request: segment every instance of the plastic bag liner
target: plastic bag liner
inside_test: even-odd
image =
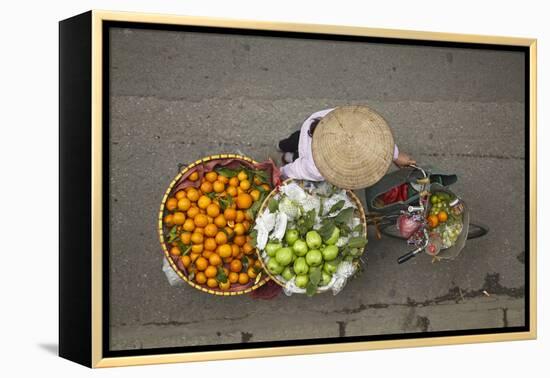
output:
[[[168,281],[171,286],[184,286],[184,282],[172,268],[166,258],[163,258],[163,263],[162,270],[165,274]]]
[[[318,287],[317,291],[320,293],[326,292],[330,290],[332,291],[333,295],[337,295],[345,286],[349,278],[353,276],[357,269],[357,266],[350,262],[344,261],[339,264],[337,271],[333,275],[331,281],[325,286]],[[283,291],[287,296],[291,296],[293,294],[305,294],[307,289],[299,288],[295,282],[295,278],[290,279],[292,280],[287,281],[284,287],[283,286]]]
[[[375,205],[375,201],[377,197],[383,194],[392,188],[400,185],[404,183],[415,183],[417,179],[423,177],[422,172],[410,167],[397,170],[386,175],[374,185],[365,189],[366,203],[368,211],[384,214],[391,213],[398,213],[402,210],[406,210],[409,205],[418,203],[419,199],[419,194],[417,193],[409,197],[407,201],[396,202],[380,207]],[[456,174],[451,174],[443,173],[438,169],[431,166],[421,167],[430,175],[431,183],[438,183],[444,187],[447,187],[457,182],[458,178]]]
[[[430,190],[432,193],[437,192],[445,192],[460,199],[464,205],[464,210],[462,214],[463,218],[463,226],[462,231],[459,235],[454,245],[448,248],[441,250],[437,255],[438,258],[445,259],[454,259],[458,256],[465,246],[468,234],[469,228],[470,218],[469,209],[468,205],[464,202],[460,196],[458,196],[448,188],[446,188],[439,184],[435,183],[431,184],[431,188]]]

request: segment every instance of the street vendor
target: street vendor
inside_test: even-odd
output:
[[[349,189],[356,189],[368,187],[374,184],[384,176],[392,162],[399,167],[403,167],[417,163],[407,154],[398,150],[387,122],[377,113],[367,106],[344,106],[323,110],[314,113],[305,120],[300,130],[295,132],[289,137],[279,142],[278,146],[283,155],[282,160],[284,165],[281,169],[282,176],[288,178],[303,179],[313,181],[327,181],[339,187]]]

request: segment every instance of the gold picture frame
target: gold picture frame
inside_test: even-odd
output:
[[[537,334],[536,271],[536,216],[537,192],[536,166],[537,78],[536,73],[537,39],[428,32],[331,25],[303,24],[152,14],[94,10],[60,23],[60,76],[65,75],[63,59],[72,57],[70,50],[79,44],[66,35],[80,30],[89,33],[89,51],[91,76],[88,82],[90,91],[89,104],[83,103],[81,107],[89,106],[89,114],[74,119],[61,117],[61,148],[65,147],[63,134],[69,126],[65,122],[90,119],[90,125],[82,137],[91,142],[89,147],[90,171],[83,173],[90,179],[82,185],[90,184],[89,214],[90,218],[89,229],[79,229],[83,232],[89,232],[90,248],[85,260],[73,261],[69,254],[70,240],[60,243],[60,262],[65,268],[60,269],[60,352],[61,356],[94,368],[152,364],[306,354],[426,346],[535,339]],[[104,250],[103,237],[105,228],[103,209],[103,188],[105,177],[103,166],[103,143],[105,136],[102,125],[104,120],[103,105],[105,100],[103,90],[104,57],[103,52],[103,31],[105,22],[122,22],[146,24],[180,25],[274,31],[384,38],[417,41],[429,41],[512,46],[519,46],[528,50],[529,120],[529,226],[530,234],[525,236],[529,240],[528,263],[529,275],[528,279],[529,327],[525,332],[514,332],[370,341],[243,349],[114,357],[105,357],[103,350],[103,328],[109,326],[103,320],[103,268]],[[70,285],[90,290],[84,297],[84,312],[89,310],[89,316],[77,324],[67,325],[76,314]],[[76,277],[65,271],[79,262],[87,262],[89,270],[89,285],[84,282],[88,277]],[[78,352],[71,352],[75,346],[78,332],[85,332],[89,337],[89,346]],[[71,101],[82,101],[81,97],[70,99],[61,94],[60,113],[64,114]],[[62,210],[60,219],[65,228],[61,232],[70,231],[70,219],[64,219]],[[60,86],[63,93],[64,83],[71,81],[62,77]],[[67,176],[77,170],[67,166],[66,171]],[[61,166],[66,157],[61,151]],[[62,189],[64,173],[61,169]],[[87,336],[81,340],[88,342]]]

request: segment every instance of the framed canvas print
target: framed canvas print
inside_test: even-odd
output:
[[[60,22],[60,186],[59,355],[88,367],[99,367],[497,341],[532,339],[536,334],[536,39],[450,34],[327,25],[277,23],[179,16],[91,11]]]

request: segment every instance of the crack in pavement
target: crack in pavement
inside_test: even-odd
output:
[[[484,154],[479,154],[474,153],[470,154],[464,153],[439,153],[436,152],[432,153],[419,153],[418,156],[439,157],[460,157],[483,158],[490,158],[500,160],[525,160],[525,157],[520,156],[508,155]]]

